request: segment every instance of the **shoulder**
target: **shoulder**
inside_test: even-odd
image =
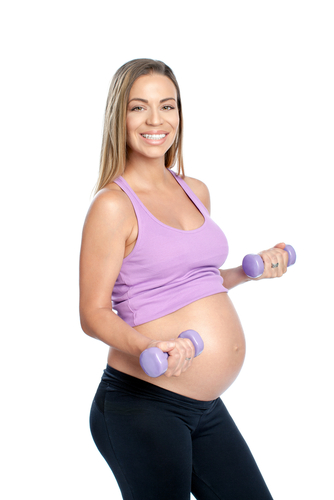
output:
[[[118,185],[114,183],[110,183],[109,185],[99,191],[95,196],[89,208],[86,219],[85,225],[90,224],[97,225],[101,228],[107,227],[126,234],[131,232],[133,225],[136,220],[134,210],[131,202],[128,196],[120,189]]]
[[[132,204],[128,197],[115,183],[112,183],[107,186],[99,191],[95,196],[92,202],[88,213],[92,212],[94,213],[103,215],[107,217],[120,217],[124,218],[131,213]]]
[[[185,176],[184,179],[185,182],[200,200],[204,205],[210,213],[210,195],[209,190],[205,183],[197,179],[191,177]]]

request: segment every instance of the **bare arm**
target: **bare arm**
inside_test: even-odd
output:
[[[244,283],[251,280],[244,272],[242,266],[238,267],[224,270],[225,269],[219,269],[220,275],[223,277],[224,281],[223,286],[229,290],[235,287],[240,284]]]
[[[111,297],[112,291],[123,261],[126,243],[133,228],[133,215],[132,208],[122,192],[114,190],[102,190],[94,200],[87,215],[83,230],[80,260],[80,317],[82,329],[86,334],[130,355],[139,356],[142,351],[147,348],[152,339],[144,336],[131,327],[112,311]]]

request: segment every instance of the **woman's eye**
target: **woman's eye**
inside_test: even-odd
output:
[[[143,106],[136,106],[132,108],[131,107],[131,111],[139,112],[145,109],[144,108]],[[175,107],[171,105],[166,105],[162,107],[162,110],[171,110],[175,109]]]

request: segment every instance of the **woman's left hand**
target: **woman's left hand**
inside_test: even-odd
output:
[[[271,248],[271,249],[260,252],[259,253],[264,263],[264,270],[263,274],[259,277],[254,279],[258,280],[268,278],[274,278],[283,276],[287,271],[288,257],[288,253],[284,250],[285,246],[285,243],[280,243]]]

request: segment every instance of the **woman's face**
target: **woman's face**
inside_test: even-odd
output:
[[[127,136],[128,158],[133,160],[136,156],[150,158],[163,158],[166,152],[172,145],[176,137],[179,124],[179,116],[177,104],[177,92],[173,83],[168,77],[154,73],[139,77],[134,83],[130,91],[127,112],[126,127],[127,125]]]

